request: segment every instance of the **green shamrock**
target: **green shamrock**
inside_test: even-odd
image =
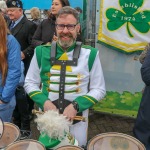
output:
[[[118,29],[123,25],[126,23],[126,27],[129,35],[130,37],[134,37],[133,36],[130,31],[129,26],[130,25],[131,25],[138,31],[142,33],[146,33],[148,32],[150,28],[150,23],[149,25],[150,19],[150,10],[140,11],[137,10],[143,5],[143,0],[119,0],[119,3],[122,10],[120,10],[113,8],[109,8],[106,12],[106,17],[110,20],[107,22],[107,26],[108,30],[113,31]]]

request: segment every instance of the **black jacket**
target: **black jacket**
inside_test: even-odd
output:
[[[150,50],[148,50],[147,55],[142,66],[141,71],[141,75],[143,80],[146,85],[145,89],[144,90],[144,94],[143,92],[142,98],[138,112],[138,113],[134,128],[133,130],[134,136],[144,144],[147,150],[149,150],[150,146]]]
[[[46,19],[42,21],[38,26],[36,32],[35,32],[32,40],[32,44],[34,48],[37,46],[41,45],[42,44],[46,44],[47,42],[51,42],[53,38],[53,36],[56,32],[55,27],[55,20],[51,19]]]
[[[28,68],[32,57],[34,52],[34,49],[32,45],[31,46],[32,37],[37,27],[34,23],[30,21],[24,16],[20,22],[11,30],[12,35],[15,37],[21,46],[21,50],[24,54],[25,55],[25,59],[23,60],[25,65],[25,75],[26,73]],[[10,27],[11,22],[9,25]]]

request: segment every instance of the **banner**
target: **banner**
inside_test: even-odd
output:
[[[122,93],[117,92],[113,91],[107,91],[107,93],[104,99],[103,99],[99,102],[93,106],[93,110],[97,112],[99,112],[113,114],[121,116],[131,117],[132,118],[136,118],[137,116],[138,111],[140,104],[142,96],[142,92],[138,92],[132,93],[128,91],[125,91]]]
[[[100,24],[98,36],[98,42],[107,46],[108,46],[113,49],[121,51],[121,52],[130,53],[136,52],[144,50],[144,49],[148,42],[150,42],[150,1],[148,0],[101,0],[100,13]]]

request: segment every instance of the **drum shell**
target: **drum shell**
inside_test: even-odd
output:
[[[3,134],[4,126],[4,124],[1,118],[0,119],[0,140]]]
[[[4,148],[8,146],[10,144],[16,141],[20,138],[20,132],[19,128],[15,125],[11,123],[5,122],[4,123],[4,127],[3,134],[0,140],[0,148]]]
[[[27,139],[29,140],[22,140],[15,142],[11,144],[7,147],[6,148],[5,150],[46,150],[44,146],[39,142],[35,140]]]
[[[63,146],[56,149],[57,150],[85,150],[83,148],[76,146],[70,145],[66,145],[68,146]]]
[[[108,132],[110,133],[106,133],[100,134],[94,137],[89,141],[87,146],[87,150],[103,150],[104,148],[104,147],[108,150],[114,150],[114,148],[121,150],[124,150],[126,148],[128,150],[146,150],[146,149],[142,143],[140,141],[133,137],[129,135],[115,132]]]

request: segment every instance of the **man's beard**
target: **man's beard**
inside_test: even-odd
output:
[[[62,34],[58,36],[58,41],[61,47],[66,48],[70,47],[75,41],[77,39],[73,38],[74,37],[70,34]],[[70,40],[66,40],[66,41],[60,39],[64,36],[69,36]]]

